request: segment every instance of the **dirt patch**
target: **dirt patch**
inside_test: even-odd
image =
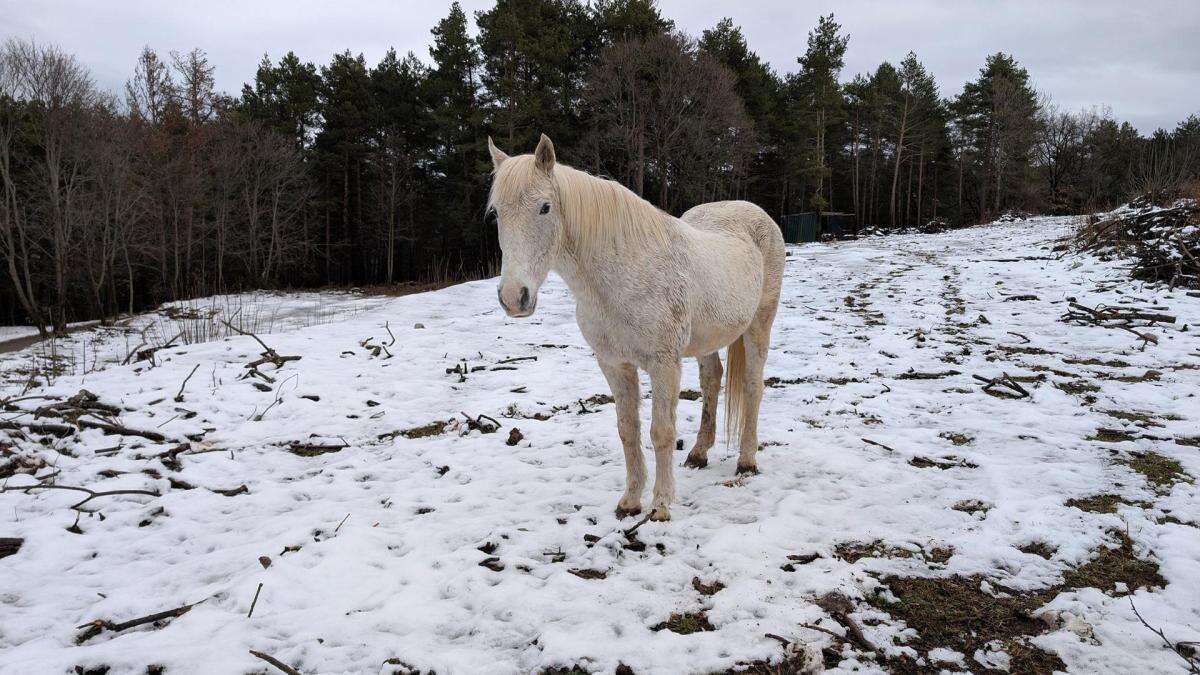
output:
[[[1093,393],[1097,392],[1101,390],[1101,386],[1082,380],[1075,380],[1068,382],[1055,382],[1054,386],[1065,393],[1072,395],[1077,395]]]
[[[1169,491],[1171,486],[1178,482],[1193,483],[1193,478],[1185,472],[1180,462],[1151,451],[1135,453],[1128,459],[1122,462],[1133,470],[1143,475],[1150,486],[1157,492],[1163,493]]]
[[[976,499],[968,499],[956,502],[951,508],[954,510],[974,515],[981,514],[985,515],[992,508],[992,504]]]
[[[1132,542],[1124,532],[1114,530],[1109,533],[1118,541],[1116,547],[1102,549],[1097,556],[1088,562],[1065,573],[1062,585],[1068,589],[1090,587],[1097,588],[1116,596],[1125,596],[1142,587],[1159,588],[1166,586],[1166,581],[1159,573],[1159,566],[1155,561],[1138,558],[1134,555]]]
[[[1129,422],[1141,427],[1161,427],[1163,426],[1159,420],[1165,420],[1178,421],[1182,418],[1174,415],[1157,415],[1151,412],[1134,410],[1102,410],[1101,413],[1114,418]]]
[[[940,379],[961,374],[961,372],[956,370],[949,370],[938,372],[922,372],[910,371],[894,376],[898,380],[927,380]]]
[[[916,553],[906,549],[884,544],[880,539],[872,542],[845,542],[837,544],[834,548],[834,555],[838,558],[852,564],[863,558],[912,558]]]
[[[888,577],[882,580],[899,602],[889,603],[879,597],[869,599],[870,604],[917,631],[918,636],[907,644],[923,652],[939,647],[954,649],[964,654],[969,663],[975,652],[996,641],[1010,657],[1010,673],[1047,673],[1057,670],[1066,670],[1065,664],[1054,654],[1029,644],[1028,637],[1039,635],[1049,629],[1045,623],[1032,617],[1032,612],[1046,601],[1042,594],[1018,594],[998,593],[994,596],[981,590],[988,580],[980,576],[933,578]],[[915,664],[907,660],[894,664],[897,672],[922,672]]]
[[[668,630],[678,634],[685,635],[700,632],[714,631],[715,629],[709,621],[704,611],[690,613],[672,614],[668,620],[651,627],[652,631]]]
[[[592,569],[570,569],[569,572],[578,577],[587,580],[601,580],[607,578],[607,571]]]
[[[1110,531],[1113,545],[1102,547],[1088,562],[1066,571],[1060,584],[1041,590],[1023,593],[1006,589],[979,575],[935,578],[889,577],[881,579],[898,601],[891,602],[878,595],[868,598],[867,602],[917,632],[917,637],[906,644],[926,653],[936,647],[950,648],[964,654],[969,662],[977,650],[988,651],[988,645],[999,646],[1010,657],[1010,673],[1046,673],[1065,669],[1065,664],[1054,654],[1031,644],[1028,639],[1053,629],[1037,617],[1037,610],[1062,592],[1085,588],[1096,588],[1115,596],[1127,595],[1140,588],[1160,588],[1166,585],[1156,561],[1136,557],[1132,542],[1122,531]],[[1045,543],[1035,542],[1021,547],[1022,551],[1049,559],[1053,553]],[[910,660],[891,660],[892,672],[921,672]]]
[[[999,346],[998,350],[1008,354],[1042,355],[1050,355],[1054,353],[1043,348],[1026,346]]]
[[[1126,383],[1131,383],[1154,382],[1160,380],[1162,373],[1157,370],[1147,370],[1141,375],[1128,375],[1118,376],[1100,375],[1105,379]]]
[[[699,577],[694,577],[692,581],[692,586],[699,594],[706,596],[712,596],[724,589],[725,585],[719,581],[713,581],[712,583],[706,584],[701,581]]]
[[[1099,428],[1093,435],[1086,438],[1086,440],[1110,443],[1133,441],[1137,439],[1139,435],[1118,429],[1104,428]]]
[[[613,403],[614,399],[611,395],[602,393],[593,395],[583,400],[586,403],[594,405],[601,405]]]
[[[1052,558],[1053,554],[1057,552],[1057,548],[1053,547],[1045,542],[1040,541],[1036,541],[1024,545],[1018,548],[1021,552],[1038,556],[1048,560]]]
[[[1115,513],[1120,505],[1137,506],[1149,506],[1136,502],[1132,502],[1119,495],[1110,493],[1070,499],[1065,502],[1065,506],[1077,508],[1083,511],[1094,513]]]
[[[908,464],[917,468],[935,468],[943,470],[947,470],[953,468],[979,468],[976,464],[972,463],[952,455],[947,457],[935,458],[931,458],[918,456],[908,460]]]
[[[425,438],[443,434],[453,421],[445,420],[431,422],[427,424],[383,435],[392,437],[399,435],[411,439]]]
[[[1101,366],[1113,368],[1124,368],[1132,365],[1125,361],[1117,359],[1107,360],[1092,357],[1090,358],[1063,358],[1063,362],[1067,364],[1076,365]]]
[[[960,446],[970,443],[974,440],[974,437],[968,434],[959,432],[951,432],[950,431],[938,433],[939,437],[949,441],[956,446]]]
[[[686,400],[693,401],[701,399],[701,392],[694,390],[689,389],[685,389],[680,391],[680,400]]]

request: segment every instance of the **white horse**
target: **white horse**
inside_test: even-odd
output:
[[[601,179],[556,162],[552,141],[543,134],[534,154],[509,157],[487,140],[494,166],[486,222],[497,227],[502,256],[499,302],[510,317],[527,317],[535,311],[538,291],[551,269],[563,278],[577,301],[576,322],[596,356],[614,397],[627,471],[626,491],[615,508],[618,518],[640,513],[646,470],[640,440],[638,368],[648,372],[652,385],[652,440],[657,464],[650,518],[667,521],[675,490],[671,456],[676,444],[676,413],[680,392],[681,358],[698,358],[703,401],[700,431],[684,465],[703,468],[715,437],[715,415],[722,371],[718,350],[727,346],[726,438],[740,446],[736,473],[757,473],[757,417],[763,389],[763,370],[780,292],[785,253],[780,229],[762,209],[745,201],[716,202],[693,207],[680,218],[671,217],[615,181]]]

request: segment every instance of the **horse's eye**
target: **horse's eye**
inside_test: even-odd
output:
[[[548,214],[550,210],[550,206],[549,202],[544,202],[541,206],[539,213],[542,215]]]
[[[496,226],[498,217],[495,207],[489,208],[485,215],[485,225],[491,227]]]

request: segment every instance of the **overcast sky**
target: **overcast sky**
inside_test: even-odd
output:
[[[1146,133],[1160,126],[1170,128],[1190,113],[1200,113],[1200,0],[1017,0],[880,0],[875,2],[778,0],[660,0],[662,12],[693,36],[728,15],[741,25],[752,48],[782,73],[795,69],[795,58],[803,52],[806,34],[820,14],[833,11],[851,37],[844,79],[873,69],[883,60],[899,61],[912,49],[936,76],[944,96],[957,93],[965,81],[974,77],[987,54],[1001,50],[1012,53],[1031,72],[1035,86],[1068,110],[1095,105],[1109,106],[1116,118],[1129,121]],[[339,2],[288,0],[0,0],[0,35],[25,37],[60,45],[89,65],[100,85],[116,91],[128,77],[143,44],[163,52],[201,47],[216,67],[217,87],[233,94],[251,77],[264,52],[276,59],[290,49],[306,60],[323,63],[334,53],[348,48],[374,63],[390,45],[428,59],[429,28],[449,10],[449,0],[343,0]],[[463,0],[467,13],[493,4],[487,0]]]

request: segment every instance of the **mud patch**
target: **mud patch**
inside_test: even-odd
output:
[[[1118,429],[1104,428],[1099,428],[1093,435],[1086,438],[1085,440],[1095,441],[1109,443],[1114,443],[1132,441],[1136,440],[1139,436],[1133,433]]]
[[[712,596],[724,589],[725,585],[719,581],[713,581],[712,583],[706,584],[701,581],[699,577],[694,577],[691,583],[693,588],[702,595],[707,596]]]
[[[1159,566],[1155,561],[1135,557],[1132,542],[1124,532],[1114,530],[1109,532],[1116,540],[1117,546],[1103,549],[1090,561],[1065,573],[1063,577],[1063,585],[1067,590],[1088,587],[1097,588],[1117,597],[1127,595],[1140,588],[1160,588],[1166,586],[1166,581],[1159,573]]]
[[[981,576],[941,578],[915,578],[889,577],[882,580],[899,602],[889,603],[879,597],[869,599],[870,604],[917,632],[918,636],[907,644],[926,654],[933,648],[948,648],[965,654],[968,660],[978,651],[987,651],[988,643],[999,643],[1010,658],[1010,673],[1047,673],[1067,668],[1055,654],[1029,644],[1028,638],[1045,632],[1048,628],[1043,622],[1032,617],[1032,612],[1046,601],[1043,594],[1020,594],[998,593],[994,596],[982,590],[988,582]],[[917,666],[907,661],[895,664],[897,672],[922,672]]]
[[[1078,498],[1071,498],[1065,502],[1065,506],[1076,508],[1086,512],[1107,514],[1116,513],[1120,505],[1132,506],[1149,506],[1142,503],[1129,501],[1120,495],[1108,493]]]
[[[1185,472],[1180,462],[1151,451],[1132,454],[1130,458],[1121,462],[1143,476],[1147,482],[1156,492],[1163,493],[1168,492],[1173,484],[1180,482],[1190,483],[1194,480],[1189,474]]]
[[[716,630],[709,621],[704,611],[691,613],[672,614],[668,620],[651,627],[652,631],[668,630],[677,634],[686,635],[698,632],[706,632]]]

